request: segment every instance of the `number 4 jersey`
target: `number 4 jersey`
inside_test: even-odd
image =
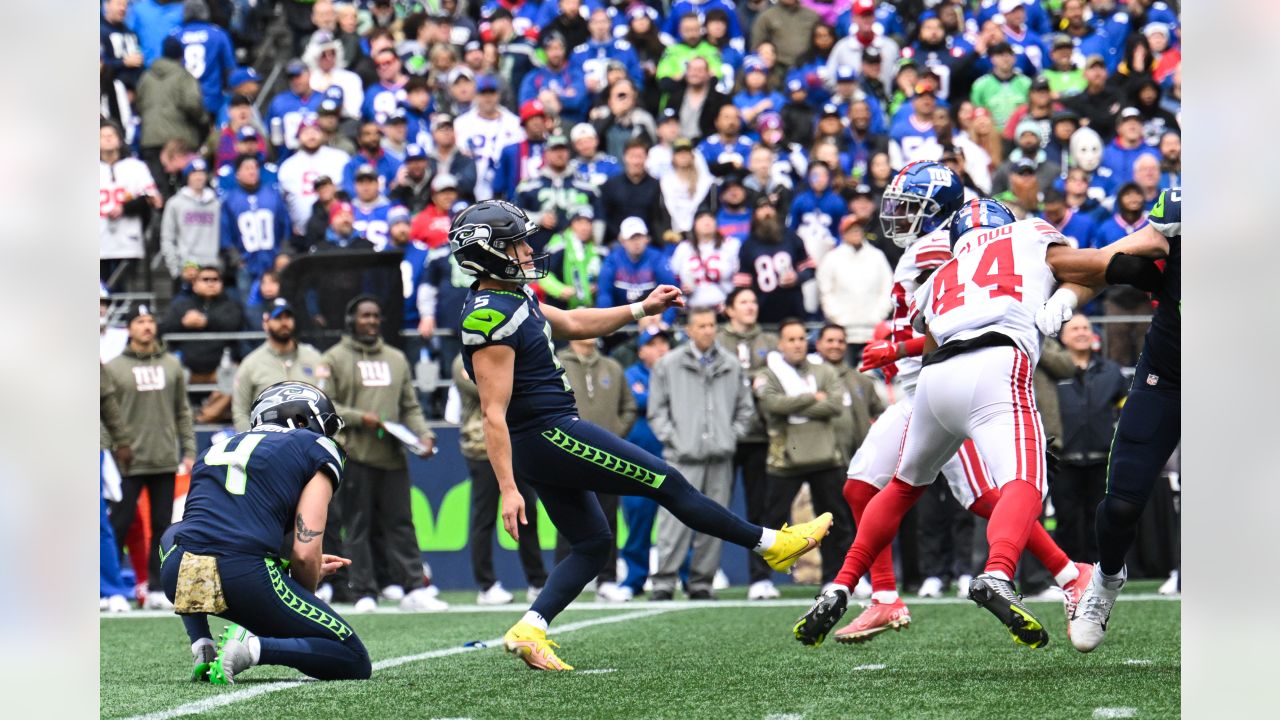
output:
[[[953,258],[936,271],[916,293],[916,307],[940,346],[950,340],[970,339],[994,330],[1008,336],[1036,364],[1040,354],[1040,337],[1034,321],[1035,314],[1058,284],[1044,258],[1050,244],[1069,244],[1065,237],[1044,220],[1029,219],[998,227],[973,230],[960,237],[953,249]]]
[[[273,557],[291,545],[289,538],[295,522],[297,504],[303,489],[318,471],[332,479],[335,492],[341,481],[346,455],[333,440],[307,429],[289,430],[281,427],[264,425],[252,431],[235,435],[211,446],[194,466],[183,518],[175,536],[185,549],[196,553],[217,555],[238,554]]]

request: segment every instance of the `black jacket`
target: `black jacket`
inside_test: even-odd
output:
[[[1101,136],[1105,144],[1114,136],[1115,120],[1122,108],[1120,96],[1110,87],[1105,86],[1100,92],[1091,95],[1088,90],[1062,99],[1062,105],[1089,120],[1089,126]]]
[[[1127,393],[1129,386],[1118,364],[1095,353],[1087,369],[1077,369],[1073,377],[1058,381],[1057,387],[1063,431],[1061,458],[1064,463],[1077,465],[1103,463],[1107,459],[1119,410],[1117,404]]]
[[[241,303],[224,292],[210,301],[193,294],[183,294],[174,298],[159,328],[160,334],[195,332],[231,332],[245,329],[245,314]],[[182,356],[182,364],[194,373],[208,373],[216,369],[220,364],[224,348],[229,346],[238,357],[239,347],[235,340],[208,340],[204,341],[168,342],[169,348]],[[194,330],[183,327],[181,318],[192,309],[202,312],[208,319],[207,326],[199,330]]]
[[[715,133],[715,120],[720,110],[724,105],[731,104],[731,98],[711,87],[708,92],[699,116],[699,127],[701,135],[699,138],[689,138],[696,143],[703,138]],[[676,83],[672,82],[662,105],[663,108],[674,108],[678,114],[683,101],[687,86],[682,82]]]
[[[670,223],[666,215],[659,182],[646,172],[639,183],[633,183],[623,171],[612,176],[600,187],[606,225],[604,241],[611,244],[617,239],[621,222],[628,217],[635,216],[645,221],[652,238],[660,238]]]

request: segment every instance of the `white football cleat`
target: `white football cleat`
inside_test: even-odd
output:
[[[632,598],[632,593],[629,588],[624,588],[613,582],[603,582],[598,585],[596,592],[596,601],[603,603],[620,603],[629,602]]]
[[[866,576],[862,576],[858,581],[852,592],[853,597],[860,599],[866,599],[870,598],[874,591],[872,586]]]
[[[476,604],[484,606],[492,606],[508,604],[514,601],[514,595],[508,591],[504,589],[500,581],[495,583],[485,590],[481,590],[477,595]]]
[[[404,598],[405,592],[402,586],[397,584],[392,584],[382,588],[380,595],[384,599],[391,602],[398,602]]]
[[[174,605],[167,598],[163,592],[157,591],[152,591],[147,593],[144,607],[150,610],[174,610]]]
[[[762,600],[775,599],[780,597],[780,592],[772,582],[773,581],[767,579],[754,582],[749,587],[747,596],[749,600]]]
[[[323,583],[316,589],[316,597],[327,604],[332,603],[333,594],[334,590],[332,584],[328,583]]]
[[[114,595],[106,599],[106,611],[113,613],[126,613],[132,611],[132,607],[128,599],[123,595]]]
[[[918,597],[925,598],[940,598],[945,588],[940,578],[933,576],[928,576],[922,583],[917,593]]]
[[[1084,592],[1068,625],[1068,635],[1074,647],[1081,652],[1090,652],[1103,642],[1110,616],[1117,598],[1127,579],[1127,567],[1123,568],[1119,577],[1111,579],[1105,579],[1099,566],[1095,565],[1091,582]]]
[[[967,599],[969,587],[972,580],[972,576],[968,574],[963,574],[956,580],[957,588],[957,597]]]
[[[406,611],[431,612],[447,610],[449,606],[448,603],[437,598],[438,589],[434,594],[430,592],[430,588],[418,588],[407,593],[400,603],[400,609]]]
[[[1158,594],[1168,596],[1180,594],[1180,575],[1179,570],[1175,569],[1164,583],[1158,589]]]
[[[227,627],[219,641],[217,656],[210,667],[209,681],[216,685],[234,685],[237,675],[255,664],[251,644],[257,645],[257,636],[240,626],[234,624]]]
[[[354,613],[368,613],[376,611],[378,606],[375,598],[371,596],[360,597],[355,603],[353,610]]]

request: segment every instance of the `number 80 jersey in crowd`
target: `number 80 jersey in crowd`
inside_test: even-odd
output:
[[[917,309],[939,345],[953,339],[969,339],[993,330],[1009,336],[1035,366],[1040,354],[1040,337],[1035,322],[1035,314],[1054,290],[1058,282],[1044,259],[1050,244],[1068,244],[1066,238],[1052,226],[1040,219],[1028,219],[997,227],[973,229],[959,238],[952,250],[953,257],[933,274],[915,294]]]
[[[318,471],[332,479],[335,492],[341,481],[346,455],[333,440],[308,429],[288,429],[272,425],[263,425],[248,432],[238,434],[214,444],[202,455],[194,466],[182,520],[176,535],[178,542],[191,552],[216,555],[243,554],[265,557],[279,555],[284,541],[294,524],[297,504],[303,489]]]

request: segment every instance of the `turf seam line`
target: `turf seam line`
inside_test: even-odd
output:
[[[132,717],[127,720],[168,720],[188,715],[207,712],[262,695],[295,687],[314,681],[308,680],[293,680],[269,683],[206,698],[169,709]],[[483,641],[484,646],[457,646],[439,649],[422,653],[383,660],[373,664],[374,671],[386,669],[413,662],[500,647],[503,640],[499,638]],[[596,626],[647,618],[683,609],[674,606],[641,610],[630,613],[569,623],[555,629],[555,635],[561,635]]]

